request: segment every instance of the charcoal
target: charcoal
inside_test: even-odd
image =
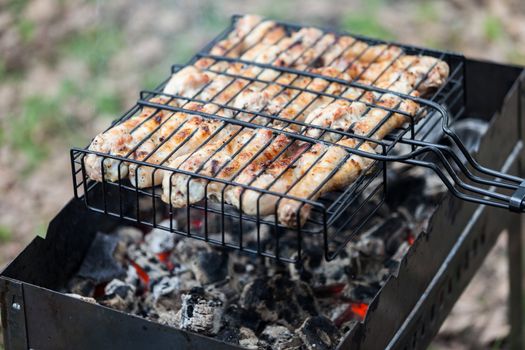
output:
[[[239,345],[245,348],[250,349],[258,349],[258,346],[259,340],[254,332],[250,329],[245,327],[241,327],[239,330]]]
[[[334,349],[339,341],[340,335],[336,326],[327,318],[323,316],[316,316],[307,318],[296,332],[303,342],[304,346],[309,350],[325,350]]]
[[[92,280],[84,278],[74,277],[69,281],[68,285],[68,289],[72,294],[76,294],[81,295],[85,297],[93,297],[95,290],[96,285]]]
[[[130,226],[123,226],[118,228],[115,232],[118,237],[120,241],[127,245],[133,244],[133,243],[137,244],[141,242],[143,238],[143,232],[137,228]]]
[[[135,298],[135,288],[132,286],[127,284],[123,281],[115,279],[108,283],[104,289],[105,295],[97,301],[103,305],[119,310],[134,313],[136,309],[137,305],[137,298]]]
[[[385,257],[385,243],[383,239],[375,237],[370,235],[366,235],[355,244],[356,248],[365,255],[369,257]]]
[[[369,304],[388,277],[394,273],[409,248],[408,235],[419,232],[425,227],[442,190],[426,170],[415,170],[404,167],[395,169],[403,172],[391,178],[393,184],[390,188],[394,194],[357,233],[335,259],[329,262],[324,260],[324,252],[320,247],[322,235],[306,235],[303,241],[303,263],[297,266],[259,257],[232,254],[223,248],[212,247],[208,243],[181,237],[160,229],[146,233],[134,227],[121,227],[115,231],[116,245],[109,237],[106,245],[99,243],[98,257],[105,254],[104,259],[128,268],[124,275],[109,279],[103,297],[97,297],[98,303],[177,328],[212,336],[219,340],[247,348],[270,349],[331,349],[336,347],[341,335],[353,327],[362,314],[352,308],[356,305]],[[336,221],[336,225],[329,228],[329,249],[333,251],[345,242],[354,232],[342,230],[341,225],[356,213],[353,223],[362,219],[379,203],[375,197],[367,202],[355,201]],[[277,233],[267,225],[261,225],[260,241],[264,250],[273,251],[278,236],[280,256],[297,257],[297,232],[281,229]],[[68,290],[83,296],[94,296],[97,284],[94,279],[78,275],[68,283]],[[224,238],[226,242],[238,244],[240,229],[236,218],[226,218]],[[245,247],[257,248],[257,232],[254,223],[245,222],[243,228],[243,243]],[[209,238],[222,240],[220,215],[210,214],[208,222]],[[205,232],[202,211],[192,209],[189,225],[195,234]],[[187,227],[186,209],[175,212],[175,227]],[[87,269],[93,271],[99,269],[98,262]],[[376,181],[366,192],[381,184]],[[160,225],[169,227],[169,222],[163,221]],[[420,192],[404,191],[408,187]]]
[[[198,284],[188,273],[175,276],[163,276],[156,280],[150,281],[150,292],[146,297],[145,302],[149,304],[154,311],[159,314],[167,310],[177,310],[181,308],[181,293],[198,286]]]
[[[397,208],[403,204],[411,194],[415,193],[422,194],[426,184],[426,176],[413,175],[407,172],[396,174],[396,172],[389,172],[389,178],[387,204],[392,208]]]
[[[228,274],[228,255],[221,251],[199,251],[192,261],[191,268],[197,280],[202,284],[208,284],[223,280],[225,279]]]
[[[243,309],[233,302],[232,304],[228,305],[224,311],[222,319],[223,327],[225,329],[238,329],[242,326],[248,328],[249,328],[255,332],[261,329],[262,321],[258,313],[254,311],[247,310]]]
[[[178,261],[182,264],[190,264],[198,253],[202,251],[209,251],[210,247],[208,243],[189,239],[184,239],[177,242],[176,243],[173,253]]]
[[[225,328],[234,329],[238,329],[240,326],[242,321],[241,320],[241,314],[243,310],[241,310],[239,306],[235,304],[229,304],[225,309],[223,313],[222,320],[223,324]]]
[[[360,321],[358,320],[353,319],[344,323],[339,327],[339,331],[341,334],[345,334],[347,333],[357,325]]]
[[[348,300],[353,301],[357,301],[368,304],[370,303],[379,290],[381,286],[378,282],[359,282],[355,281],[346,285],[341,294],[342,297]]]
[[[212,294],[205,292],[203,288],[193,288],[189,293],[181,294],[182,304],[180,312],[180,321],[179,326],[180,328],[209,335],[213,335],[217,334],[221,326],[221,319],[224,309],[224,296],[219,293]]]
[[[297,349],[301,346],[301,341],[297,335],[293,333],[287,328],[283,326],[277,325],[267,325],[260,335],[260,341],[263,341],[273,349],[277,350],[292,349]]]
[[[293,327],[297,327],[303,319],[309,316],[318,314],[318,306],[312,291],[308,284],[300,281],[293,281],[283,275],[276,275],[269,279],[265,278],[259,278],[244,287],[241,295],[240,304],[244,309],[257,312],[262,320],[271,322],[280,320],[288,324]]]
[[[77,274],[80,277],[91,279],[96,284],[108,282],[115,278],[125,277],[125,271],[121,265],[116,260],[114,256],[115,249],[118,243],[118,237],[114,235],[109,235],[98,232],[95,237]]]
[[[238,345],[240,340],[240,332],[238,328],[223,328],[217,335],[215,338],[220,341],[226,342],[231,344]]]
[[[364,234],[355,246],[359,251],[368,256],[382,258],[386,255],[390,255],[394,253],[402,242],[405,241],[407,234],[407,225],[405,220],[401,215],[393,214]]]
[[[390,259],[385,262],[385,267],[386,267],[395,275],[397,275],[399,270],[400,264],[403,258],[406,254],[410,248],[410,244],[407,242],[403,242],[398,248],[398,249],[395,254],[392,255]]]
[[[144,244],[137,245],[133,244],[128,248],[128,253],[129,259],[137,265],[147,274],[150,281],[157,280],[162,277],[170,274],[168,268],[162,263],[159,260],[153,253],[146,249]]]
[[[149,233],[144,237],[145,242],[146,246],[151,253],[156,254],[165,252],[170,251],[175,247],[175,233],[158,228],[155,228]]]
[[[257,274],[264,274],[255,267],[261,268],[262,264],[254,265],[253,258],[245,256],[240,256],[233,259],[228,259],[228,270],[227,275],[230,279],[230,286],[237,292],[242,290],[246,284],[253,280]]]
[[[322,260],[322,252],[319,252],[319,256],[309,256],[303,266],[289,265],[290,273],[292,278],[299,279],[308,283],[313,288],[340,283],[344,283],[346,281],[347,277],[345,270],[345,266],[347,266],[351,263],[351,259],[347,256],[339,256],[334,260],[329,262]]]

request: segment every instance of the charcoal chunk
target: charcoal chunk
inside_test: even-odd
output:
[[[241,307],[247,310],[254,311],[259,314],[260,318],[265,321],[276,321],[280,319],[284,322],[293,327],[298,327],[306,317],[318,314],[318,307],[311,289],[305,282],[291,280],[284,275],[276,275],[269,279],[265,278],[259,278],[246,285],[241,295],[240,302]]]
[[[340,335],[336,326],[327,318],[323,316],[314,316],[306,319],[299,329],[296,332],[303,342],[307,350],[327,350],[334,349],[337,345]]]
[[[201,284],[208,284],[224,280],[228,274],[228,255],[220,251],[199,251],[192,262],[191,268],[197,279]]]
[[[224,328],[219,332],[215,338],[220,341],[221,341],[233,344],[238,345],[240,340],[240,333],[238,328],[231,328],[227,327],[229,328]]]
[[[224,311],[225,297],[218,292],[212,294],[204,291],[202,288],[193,288],[189,293],[181,294],[182,304],[180,312],[180,321],[179,326],[180,328],[209,335],[216,335],[221,327],[221,319]]]
[[[68,283],[68,289],[71,293],[81,295],[85,297],[93,297],[95,290],[96,285],[92,280],[84,278],[74,277]]]
[[[114,256],[115,250],[120,239],[115,235],[109,235],[98,232],[95,237],[79,270],[77,274],[80,277],[91,279],[96,285],[104,282],[108,282],[116,278],[125,277],[125,270],[117,261]]]

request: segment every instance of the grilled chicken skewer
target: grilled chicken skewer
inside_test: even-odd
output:
[[[135,153],[134,159],[144,161],[150,164],[162,164],[179,156],[192,152],[205,143],[223,123],[219,121],[188,115],[189,120],[185,120],[183,116],[175,116],[169,120],[161,127],[161,131],[156,136],[158,140],[151,138],[139,147]],[[131,183],[140,188],[148,187],[162,183],[163,172],[153,167],[144,165],[140,166],[136,163],[132,163],[129,167],[129,175]],[[206,109],[211,107],[214,111],[216,106],[192,104],[188,109],[208,112]]]
[[[329,146],[317,144],[299,158],[297,162],[298,166],[293,170],[294,174],[289,180],[297,181],[288,192],[288,195],[304,199],[315,200],[325,193],[343,188],[351,184],[373,161],[372,159],[355,155],[350,155],[348,151],[340,146],[355,148],[359,140],[351,139],[340,140],[336,145]],[[303,225],[308,217],[312,206],[294,199],[284,198],[279,202],[278,213],[279,222],[288,227],[294,228]],[[358,149],[374,155],[374,150],[364,142]]]
[[[109,155],[125,157],[142,141],[175,113],[161,109],[155,111],[151,108],[144,108],[141,113],[96,136],[89,147],[89,150],[105,153]],[[176,73],[178,84],[170,86],[170,91],[178,94],[184,96],[195,93],[211,80],[213,76],[210,74],[200,74],[191,66],[183,69]],[[107,157],[103,162],[105,179],[109,181],[116,181],[127,177],[128,173],[128,163]],[[98,181],[102,181],[102,157],[90,153],[85,160],[87,175],[92,179]],[[151,101],[156,103],[165,104],[169,101],[168,105],[175,106],[179,106],[180,101],[163,97],[155,97]]]
[[[91,143],[88,150],[98,152],[110,155],[125,156],[132,150],[139,141],[139,136],[159,125],[164,120],[170,117],[172,113],[165,111],[156,111],[151,108],[144,108],[140,114],[132,117],[112,128],[96,136]],[[115,181],[126,177],[128,172],[128,164],[112,158],[106,158],[90,153],[84,159],[85,168],[87,176],[96,181],[102,181],[104,176],[105,180]],[[163,103],[168,101],[166,98],[153,98],[152,102]],[[141,130],[140,135],[133,134],[133,130]],[[175,100],[171,104],[177,105]]]
[[[270,149],[261,162],[253,162],[246,167],[238,176],[234,181],[238,184],[253,187],[279,193],[285,193],[293,181],[291,178],[294,176],[293,171],[288,171],[284,170],[293,165],[293,164],[301,154],[301,150],[305,145],[302,148],[297,141],[289,147],[289,154],[281,154],[277,159],[278,153],[274,154],[273,149]],[[271,194],[264,194],[260,191],[248,189],[242,186],[237,185],[235,186],[228,186],[225,193],[225,201],[248,215],[253,215],[266,216],[276,212],[276,203],[279,197]],[[276,139],[275,143],[281,142]]]
[[[246,129],[241,131],[228,143],[225,138],[201,148],[189,156],[184,155],[174,160],[169,166],[201,175],[227,180],[240,168],[247,165],[262,147],[269,143],[273,136],[272,130],[260,130]],[[182,207],[202,200],[207,195],[211,197],[216,196],[222,189],[222,184],[215,182],[208,184],[207,180],[200,178],[192,178],[185,174],[166,172],[163,183],[163,194],[162,199],[176,207]]]

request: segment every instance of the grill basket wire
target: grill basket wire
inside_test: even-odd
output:
[[[329,146],[335,143],[320,138],[329,133],[358,140],[356,147],[342,146],[348,153],[341,164],[353,155],[375,160],[350,187],[315,200],[295,197],[290,195],[218,178],[168,167],[166,161],[170,155],[159,164],[148,163],[148,158],[170,138],[168,137],[141,161],[129,158],[136,149],[161,127],[162,123],[133,148],[126,156],[118,156],[92,151],[87,148],[72,148],[71,157],[75,197],[83,199],[88,207],[92,210],[237,250],[294,263],[301,262],[304,246],[323,245],[326,260],[332,260],[365,225],[383,203],[387,192],[387,175],[389,163],[394,161],[428,168],[434,170],[454,195],[469,201],[522,211],[519,187],[522,179],[499,173],[481,166],[473,159],[459,139],[449,128],[450,122],[464,115],[465,107],[464,60],[462,56],[385,42],[352,35],[357,39],[370,44],[386,44],[384,50],[352,81],[303,70],[244,60],[227,55],[242,39],[222,56],[209,54],[210,49],[232,31],[239,16],[234,16],[231,26],[211,42],[185,65],[173,65],[172,74],[204,57],[214,62],[203,70],[230,78],[231,82],[242,81],[246,84],[226,102],[216,102],[215,98],[228,88],[228,84],[210,99],[202,100],[197,98],[207,85],[191,97],[163,93],[169,78],[153,90],[142,90],[137,104],[111,125],[119,124],[147,108],[155,109],[141,124],[161,113],[183,113],[221,122],[220,130],[231,126],[240,131],[266,129],[273,133],[273,139],[279,135],[286,135],[291,141],[273,160],[277,159],[288,149],[299,142],[305,145],[300,152],[304,153],[318,142]],[[229,102],[253,84],[262,84],[266,87],[278,85],[281,90],[293,91],[294,95],[281,109],[287,108],[301,93],[316,96],[295,115],[295,119],[319,98],[330,98],[334,100],[358,101],[367,92],[395,95],[404,100],[412,100],[421,107],[417,115],[413,116],[398,109],[401,102],[392,109],[365,102],[367,109],[378,108],[387,111],[386,117],[366,135],[315,126],[290,118],[279,117],[280,113],[267,114],[263,111],[252,111],[232,106]],[[445,84],[425,98],[399,93],[373,85],[397,59],[393,59],[369,86],[357,81],[367,68],[392,45],[401,47],[405,54],[433,56],[448,63],[450,67],[450,76]],[[188,177],[186,194],[192,181],[206,182],[203,201],[191,204],[187,198],[187,207],[178,209],[162,202],[159,188],[138,188],[121,176],[121,166],[135,163],[138,167],[153,168],[153,177],[157,171],[169,171],[171,175],[182,174]],[[276,216],[248,215],[224,203],[224,192],[230,186],[237,186],[244,191],[252,190],[262,195],[271,195],[278,198],[276,208],[283,199],[292,199],[312,209],[305,226],[301,226],[299,218],[295,229],[280,224]],[[99,155],[102,167],[107,160],[118,161],[118,181],[112,182],[105,179],[103,171],[101,184],[88,179],[84,159],[89,154]],[[451,147],[426,140],[432,130],[440,127],[467,159],[468,166],[464,165],[460,158]],[[404,115],[408,121],[405,126],[381,140],[374,134],[395,115]],[[221,62],[236,63],[256,68],[260,71],[254,76],[234,74],[214,68]],[[332,84],[361,89],[361,97],[351,99],[326,92]],[[184,108],[190,102],[215,105],[218,111],[228,111],[233,117]],[[275,121],[298,128],[305,127],[320,129],[320,136],[315,138],[275,126]],[[218,203],[208,200],[207,192],[210,184],[221,184],[223,188]],[[465,182],[462,177],[475,184],[516,191],[513,196],[499,194]],[[323,91],[308,89],[314,78],[319,78],[329,83]],[[288,32],[300,30],[301,26],[276,21]],[[264,70],[271,70],[277,73],[273,79],[266,80],[259,77]],[[294,86],[294,81],[307,77],[311,82],[305,87]],[[402,144],[410,146],[410,151],[401,154],[392,151]],[[373,145],[377,153],[365,152],[360,147],[365,143]],[[278,81],[285,73],[293,77],[289,84]],[[163,97],[170,100],[162,103],[151,102],[152,97]],[[492,180],[476,175],[468,167],[479,173],[496,179]],[[319,191],[332,176],[328,176],[314,192]],[[174,100],[183,102],[180,107],[168,105]],[[240,114],[250,117],[246,120],[235,119]],[[430,153],[438,162],[427,160]],[[247,162],[236,174],[243,170],[251,162]],[[367,47],[355,59],[366,53]],[[203,144],[211,140],[216,130]],[[308,47],[295,60],[300,59]],[[294,165],[298,157],[285,170]],[[320,160],[320,155],[312,166]],[[341,51],[341,56],[348,47]],[[427,74],[435,67],[430,67]]]

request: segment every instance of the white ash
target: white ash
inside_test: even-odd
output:
[[[135,292],[135,286],[129,284],[124,281],[118,279],[114,279],[108,283],[105,288],[104,291],[106,295],[113,294],[123,294],[127,293],[128,289],[132,291],[133,292]]]
[[[94,298],[90,297],[88,297],[73,293],[65,293],[65,295],[66,295],[73,298],[77,299],[93,304],[97,304],[97,302]]]
[[[345,312],[348,308],[348,304],[347,304],[341,303],[343,304],[336,305],[335,308],[332,304],[332,306],[328,312],[327,311],[325,315],[328,319],[332,320],[334,320],[336,319]]]
[[[178,312],[173,310],[165,310],[160,312],[159,312],[156,319],[159,323],[167,325],[171,327],[179,328],[180,322],[180,309]]]
[[[162,296],[170,294],[175,291],[181,290],[181,280],[179,276],[172,276],[174,277],[166,276],[162,276],[159,281],[151,284],[151,293],[154,301],[156,301]]]
[[[355,244],[356,249],[368,256],[376,256],[383,257],[385,253],[385,243],[382,239],[374,237],[370,235],[365,236]]]
[[[105,288],[105,295],[98,301],[103,305],[119,310],[134,313],[138,311],[138,301],[135,295],[135,287],[127,284],[123,281],[117,279],[113,279]]]
[[[146,235],[144,239],[149,251],[155,254],[161,253],[173,250],[175,246],[175,233],[158,228],[156,228]]]
[[[293,333],[287,328],[283,326],[279,325],[267,325],[261,334],[260,339],[266,343],[272,345],[272,349],[278,350],[293,349],[298,349],[301,345],[301,341],[298,336]]]
[[[128,265],[127,271],[126,272],[126,276],[124,280],[125,283],[131,285],[135,286],[135,287],[139,286],[140,282],[140,279],[135,268],[131,265]]]
[[[239,345],[248,349],[258,349],[259,347],[259,340],[254,332],[250,329],[245,327],[241,327],[239,330]]]
[[[129,259],[142,268],[148,275],[151,280],[157,280],[164,276],[168,276],[170,272],[166,266],[160,262],[158,257],[147,248],[147,245],[142,243],[138,245],[134,244],[130,245],[128,249],[128,255]]]
[[[188,264],[192,262],[198,252],[203,251],[207,251],[211,250],[210,246],[206,242],[195,240],[188,239],[184,239],[177,242],[176,243],[173,253],[178,261],[182,264]]]
[[[391,260],[400,263],[403,258],[406,254],[410,248],[410,244],[407,242],[403,242],[399,247],[395,254],[391,257]]]
[[[210,335],[214,335],[219,332],[221,325],[221,318],[224,311],[225,297],[220,293],[210,294],[206,292],[201,288],[194,288],[189,293],[181,295],[182,305],[180,311],[180,319],[179,328]]]

